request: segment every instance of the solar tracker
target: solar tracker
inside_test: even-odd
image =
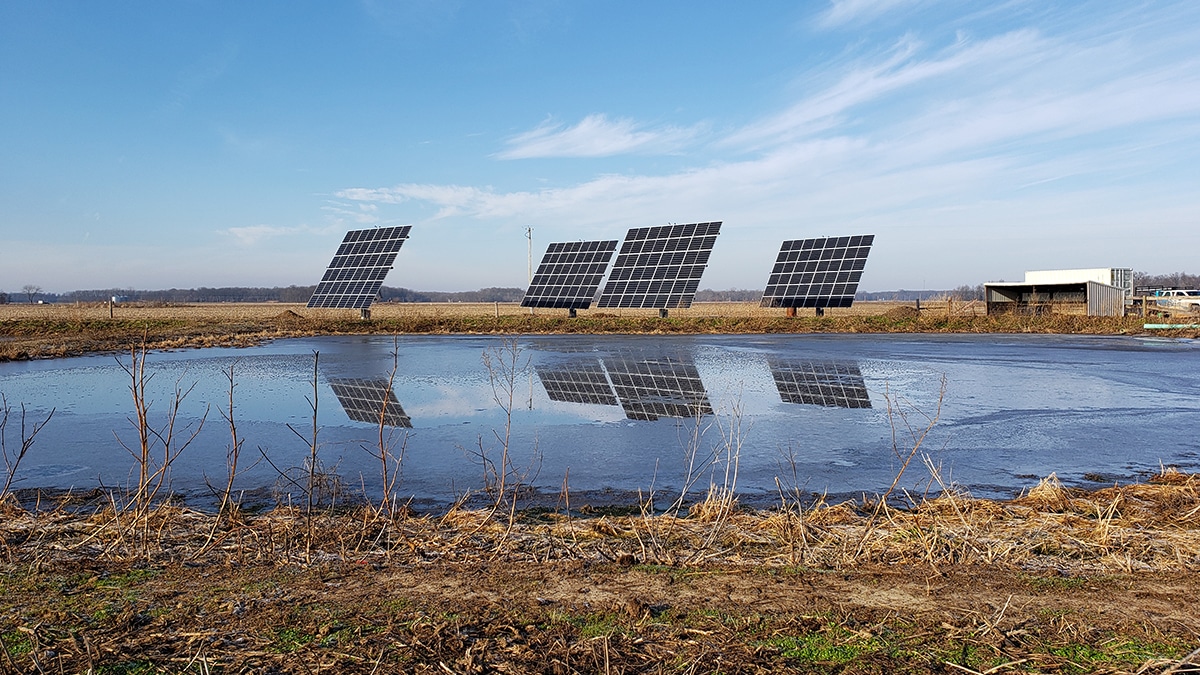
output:
[[[768,281],[760,304],[764,307],[808,308],[851,307],[875,235],[848,236],[784,241]]]
[[[675,356],[644,358],[628,355],[613,355],[603,360],[614,390],[628,418],[638,420],[655,420],[661,417],[688,418],[713,413],[705,388],[694,363],[690,358]]]
[[[854,408],[871,408],[871,402],[858,363],[852,362],[770,360],[769,367],[783,402],[831,407]]]
[[[573,310],[590,306],[617,245],[617,240],[605,241],[586,241],[550,243],[521,303],[523,307],[559,308]]]
[[[328,308],[368,310],[374,298],[378,293],[403,243],[408,237],[411,226],[398,226],[348,231],[324,275],[307,304],[308,308]]]
[[[601,308],[657,308],[661,310],[690,307],[720,230],[721,222],[682,224],[629,229],[618,253],[611,272],[597,304]]]
[[[354,421],[396,427],[412,428],[411,419],[405,413],[386,379],[367,379],[348,378],[330,380],[330,385],[349,418]]]
[[[551,401],[607,405],[614,406],[618,405],[617,397],[608,381],[606,374],[598,358],[593,358],[546,366],[535,366],[536,371]]]

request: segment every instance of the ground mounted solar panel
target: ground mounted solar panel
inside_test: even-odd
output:
[[[690,307],[721,227],[721,222],[682,224],[629,229],[619,251],[597,305],[601,308],[643,308],[658,309],[665,314],[666,309]]]
[[[407,416],[386,379],[370,379],[342,378],[330,380],[330,385],[349,418],[354,421],[378,425],[408,428],[412,427],[411,418]]]
[[[523,307],[557,308],[570,310],[585,309],[590,306],[617,245],[617,240],[604,241],[586,241],[555,243],[550,244],[539,266],[521,303]]]
[[[588,359],[569,361],[565,363],[542,366],[538,365],[535,369],[545,389],[550,400],[571,403],[583,403],[616,406],[618,402],[616,395],[598,358],[594,357]]]
[[[784,402],[829,407],[854,408],[872,408],[871,403],[859,365],[855,362],[771,360],[769,366],[781,398]]]
[[[360,309],[366,315],[411,228],[411,226],[398,226],[349,231],[345,236],[324,275],[307,304],[310,308]]]
[[[875,235],[848,236],[784,241],[768,281],[761,303],[762,307],[808,308],[851,307]]]
[[[689,358],[681,356],[664,356],[647,358],[625,355],[614,355],[603,359],[615,393],[628,418],[638,420],[655,420],[660,417],[693,418],[713,412],[706,390],[694,362]]]

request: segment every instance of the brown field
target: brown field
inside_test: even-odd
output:
[[[162,320],[223,321],[234,320],[267,321],[289,311],[308,319],[358,319],[358,310],[309,309],[298,303],[196,303],[192,304],[133,304],[114,307],[112,317],[122,320]],[[380,320],[426,317],[565,316],[565,310],[529,309],[515,303],[375,303],[371,309],[373,319]],[[45,304],[10,303],[0,306],[0,321],[32,319],[45,319],[75,321],[95,321],[109,319],[109,306],[100,303],[76,304]],[[779,318],[784,316],[784,309],[762,308],[755,302],[711,302],[694,304],[691,308],[670,310],[670,317],[687,318],[716,317],[755,318]],[[850,308],[826,309],[826,317],[882,316],[895,309],[904,307],[913,308],[915,303],[887,302],[857,302]],[[927,315],[976,316],[984,314],[982,303],[948,302],[943,300],[923,302],[922,309]],[[601,309],[578,310],[578,316],[649,317],[658,318],[657,310]],[[814,311],[800,309],[797,316],[814,317]]]
[[[242,303],[118,306],[110,314],[107,305],[0,305],[0,361],[60,357],[100,351],[124,351],[143,343],[151,349],[253,345],[269,339],[328,334],[554,334],[691,334],[940,332],[945,333],[1033,333],[1130,335],[1143,333],[1143,321],[1137,317],[1091,317],[1072,315],[986,316],[980,302],[924,302],[919,313],[912,304],[889,302],[859,302],[851,308],[826,310],[825,316],[817,318],[812,310],[800,310],[795,318],[787,318],[783,309],[760,308],[756,303],[699,303],[688,309],[672,310],[666,319],[659,318],[656,310],[581,310],[577,319],[568,318],[566,310],[538,310],[533,313],[512,303],[382,303],[372,306],[372,321],[361,321],[356,310],[312,310],[298,304]],[[1197,337],[1200,331],[1187,329],[1157,332],[1161,335]]]

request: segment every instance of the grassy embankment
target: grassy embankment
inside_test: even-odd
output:
[[[421,516],[378,508],[282,508],[252,514],[233,508],[209,515],[166,505],[143,511],[111,498],[79,513],[79,503],[41,511],[3,506],[0,618],[0,672],[75,673],[679,672],[952,673],[1161,673],[1178,667],[1200,642],[1200,574],[1200,477],[1167,472],[1147,483],[1083,492],[1046,480],[1019,499],[999,503],[955,493],[893,505],[877,500],[803,506],[784,497],[774,511],[746,512],[716,493],[686,512],[650,515],[638,511],[583,514],[564,508],[523,514],[500,508]]]

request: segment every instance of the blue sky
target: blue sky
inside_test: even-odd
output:
[[[0,291],[35,283],[45,290],[315,284],[346,230],[381,225],[414,225],[387,284],[436,291],[526,285],[526,227],[532,227],[535,264],[550,241],[622,237],[629,227],[718,220],[725,223],[701,287],[762,289],[781,240],[825,235],[876,234],[862,290],[941,288],[1021,277],[1025,269],[1127,266],[1146,272],[1200,271],[1200,3],[884,0],[743,3],[539,1],[286,2],[0,2]]]

